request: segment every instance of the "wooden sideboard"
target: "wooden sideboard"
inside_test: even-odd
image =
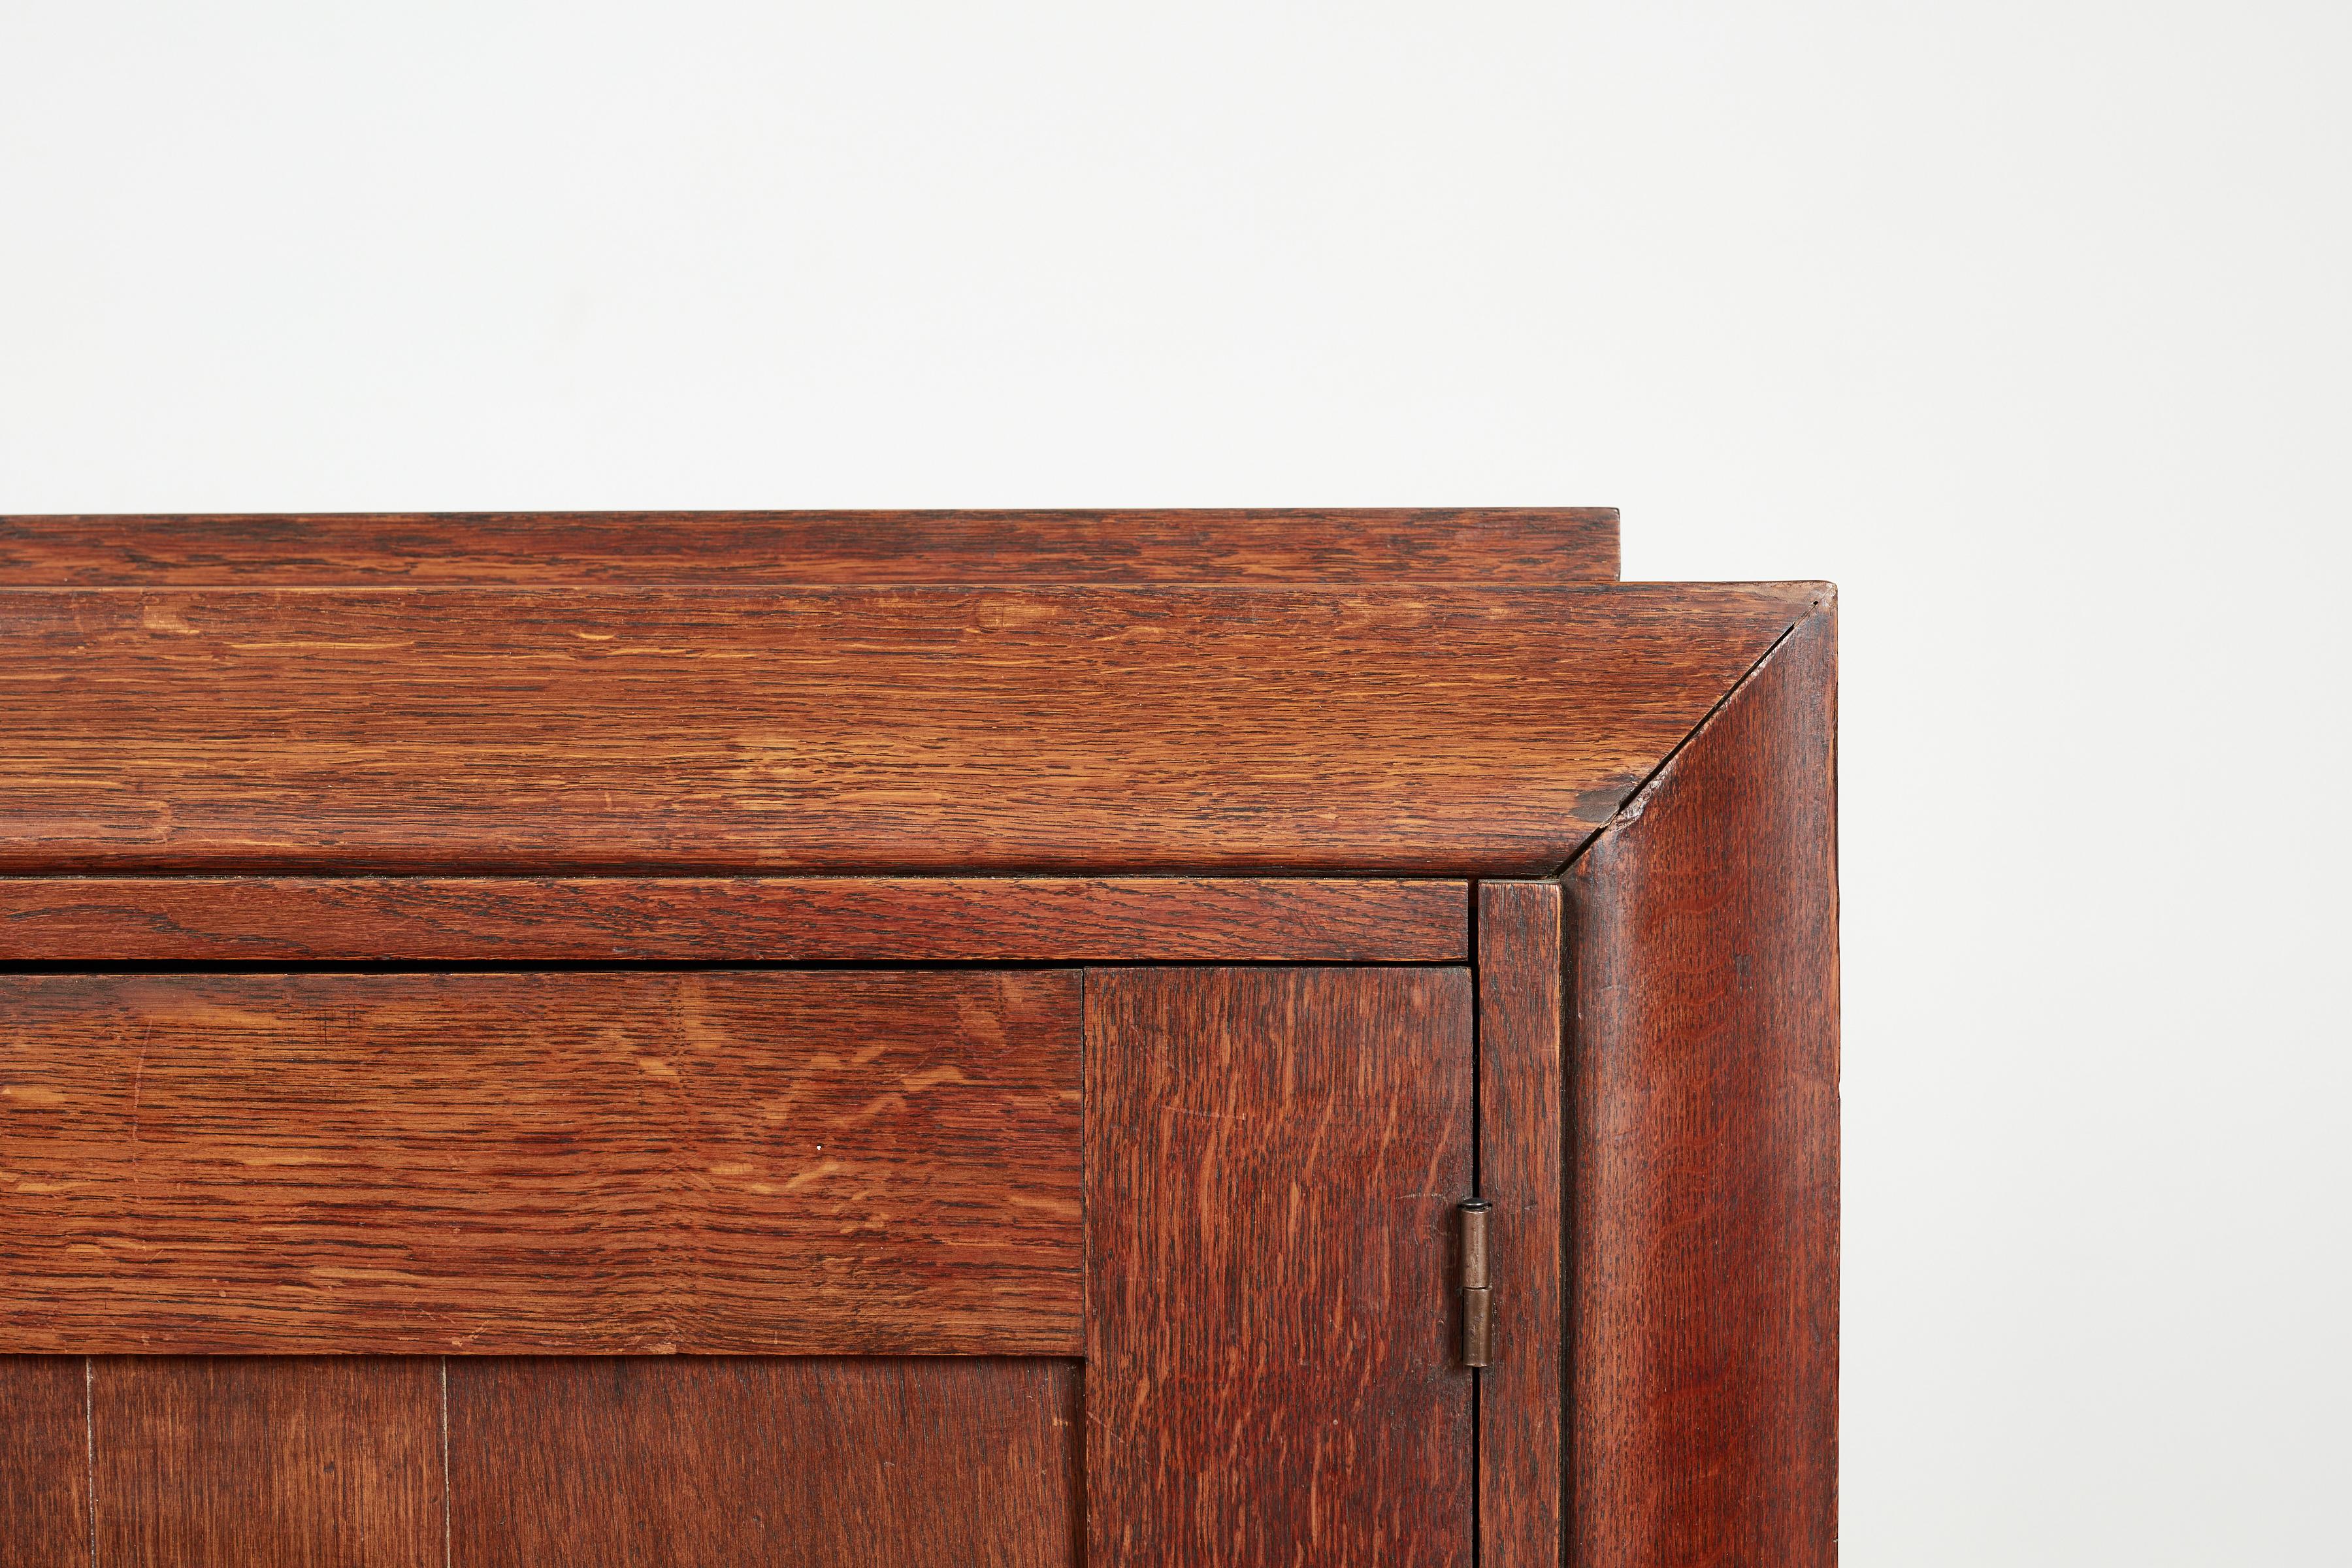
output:
[[[0,1568],[206,1565],[1297,1564],[1814,1568],[1835,1560],[1838,1167],[1833,595],[1824,584],[1620,584],[1612,510],[44,518],[0,522]]]

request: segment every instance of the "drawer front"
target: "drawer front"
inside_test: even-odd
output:
[[[622,972],[531,973],[0,975],[0,1168],[10,1223],[0,1230],[0,1348],[17,1352],[1082,1353],[1081,986],[1076,972]]]

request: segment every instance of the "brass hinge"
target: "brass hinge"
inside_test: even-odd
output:
[[[1494,1334],[1492,1299],[1489,1279],[1488,1236],[1492,1205],[1484,1199],[1469,1199],[1459,1205],[1463,1361],[1467,1367],[1483,1368],[1491,1363]]]

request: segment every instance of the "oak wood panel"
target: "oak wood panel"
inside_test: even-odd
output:
[[[91,1391],[97,1529],[94,1562],[102,1568],[184,1568],[226,1563],[247,1568],[440,1568],[445,1559],[440,1366],[434,1358],[126,1357],[95,1359]]]
[[[1814,599],[1803,584],[1532,590],[1232,588],[950,590],[26,590],[0,593],[0,871],[1029,871],[1267,869],[1541,876],[1557,869]]]
[[[1562,1543],[1565,1265],[1562,1121],[1566,1105],[1562,1042],[1562,917],[1560,889],[1556,883],[1487,881],[1477,887],[1479,1194],[1494,1204],[1487,1245],[1498,1331],[1492,1363],[1479,1373],[1481,1568],[1560,1568]]]
[[[486,962],[510,964],[594,961],[719,962],[1074,961],[1462,962],[1467,957],[1468,888],[1458,880],[1292,879],[251,878],[0,878],[0,963]]]
[[[91,1560],[86,1361],[79,1356],[0,1356],[0,1568],[87,1568]]]
[[[1087,1216],[1089,1256],[1087,1439],[1090,1562],[1108,1563],[1465,1565],[1472,1560],[1472,1378],[1455,1363],[1449,1268],[1453,1213],[1471,1180],[1471,993],[1465,970],[1090,970],[1087,980]]]
[[[853,1564],[986,1564],[1004,1568],[1063,1568],[1077,1561],[1078,1370],[1073,1362],[1046,1359],[678,1358],[449,1361],[452,1561],[474,1568],[543,1568],[550,1564],[695,1568],[733,1564],[847,1568]]]
[[[1748,1563],[1821,1568],[1835,1562],[1838,1336],[1839,1071],[1834,786],[1834,621],[1827,609],[1798,627],[1576,865],[1566,881],[1570,906],[1573,1121],[1571,1434],[1573,1561],[1589,1568]]]
[[[688,512],[0,517],[0,584],[348,584],[366,583],[1028,584],[1097,582],[1456,582],[1543,584],[1614,581],[1618,568],[1618,515],[1614,509],[1346,509],[1276,510]]]
[[[751,972],[0,976],[0,1163],[14,1177],[0,1239],[0,1349],[15,1351],[1076,1352],[1082,1344],[1078,978],[1071,972]]]

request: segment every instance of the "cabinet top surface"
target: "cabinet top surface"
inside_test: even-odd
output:
[[[1156,871],[1544,875],[1559,868],[1796,623],[1831,610],[1824,584],[1617,584],[1613,512],[1611,511],[605,514],[564,516],[0,520],[0,630],[10,668],[0,687],[0,873],[293,871],[323,873]]]

